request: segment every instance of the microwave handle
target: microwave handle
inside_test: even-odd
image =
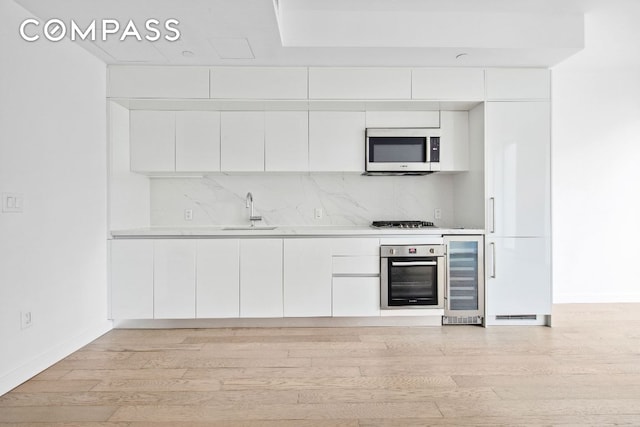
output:
[[[392,261],[391,263],[392,267],[397,267],[416,266],[436,266],[438,262],[434,261]]]

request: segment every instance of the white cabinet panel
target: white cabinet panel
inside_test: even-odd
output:
[[[309,171],[308,135],[308,112],[292,112],[286,111],[280,112],[270,111],[265,113],[265,171]]]
[[[221,170],[224,172],[241,172],[264,171],[264,112],[221,112]]]
[[[196,318],[218,318],[239,317],[239,273],[239,239],[202,239],[197,241]]]
[[[220,171],[220,113],[207,111],[176,111],[175,164],[176,171]]]
[[[380,275],[380,256],[333,256],[333,266],[332,271],[334,275],[347,274],[359,274]]]
[[[465,171],[469,169],[469,129],[468,112],[464,111],[441,111],[441,124],[440,167],[440,171]]]
[[[550,243],[549,238],[490,238],[486,249],[487,265],[487,316],[506,315],[551,314],[551,294]]]
[[[411,70],[406,68],[309,68],[309,99],[411,99]]]
[[[329,239],[284,239],[284,317],[295,317],[331,316],[331,280],[332,276],[331,263],[331,243]]]
[[[310,111],[309,116],[309,148],[310,170],[320,172],[363,172],[365,160],[365,112],[344,112]]]
[[[479,101],[484,99],[484,73],[483,69],[471,68],[414,68],[412,71],[412,95],[413,99],[447,100]]]
[[[440,127],[440,115],[438,111],[366,111],[366,127],[389,127],[393,128],[398,127],[431,127],[435,128]]]
[[[132,110],[130,114],[130,150],[131,170],[141,172],[171,172],[175,170],[175,113],[170,111],[142,111]]]
[[[107,96],[115,98],[209,98],[209,69],[204,67],[165,67],[133,66],[108,66],[108,73]]]
[[[377,277],[333,277],[333,316],[337,317],[354,316],[380,316],[380,279]]]
[[[307,68],[293,68],[281,67],[273,68],[251,67],[217,67],[211,69],[211,98],[244,99],[307,99]]]
[[[337,256],[380,256],[380,240],[377,238],[335,238],[331,239],[332,249],[332,255]]]
[[[523,69],[494,68],[486,70],[486,96],[487,100],[510,100],[514,99],[531,100],[535,99],[546,100],[550,100],[550,71],[547,69]]]
[[[154,318],[161,319],[195,318],[195,306],[196,244],[195,240],[184,240],[173,239],[169,240],[154,240]]]
[[[488,234],[504,237],[550,236],[550,105],[546,102],[488,102],[486,106],[486,130],[485,153],[487,189],[487,226]]]
[[[152,240],[112,240],[110,244],[111,266],[110,282],[111,286],[111,319],[153,319],[153,269],[154,249]]]
[[[242,239],[240,243],[240,317],[250,318],[283,317],[283,277],[282,272],[283,268],[282,261],[283,243],[282,239]]]

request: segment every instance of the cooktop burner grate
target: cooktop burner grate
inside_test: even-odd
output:
[[[429,221],[373,221],[371,226],[378,228],[420,228],[435,227],[434,223]]]

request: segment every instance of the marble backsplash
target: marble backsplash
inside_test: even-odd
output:
[[[263,217],[262,225],[368,225],[372,220],[417,219],[434,221],[438,226],[452,226],[453,196],[453,179],[451,175],[435,174],[426,176],[374,177],[349,174],[312,174],[250,175],[219,175],[194,178],[151,178],[151,226],[187,226],[244,225],[249,223],[249,210],[245,208],[245,198],[248,191],[253,193],[255,213]],[[193,219],[187,222],[183,216],[186,209],[193,209]],[[434,211],[438,207],[442,212],[442,219],[434,220]],[[322,208],[322,218],[315,219],[315,208]]]

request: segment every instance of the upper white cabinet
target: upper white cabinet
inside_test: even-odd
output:
[[[116,98],[209,98],[209,69],[204,67],[167,67],[145,66],[112,66],[108,66],[107,97]]]
[[[275,67],[273,68],[251,67],[217,67],[211,69],[211,98],[224,99],[307,99],[307,68],[301,68]]]
[[[441,111],[441,124],[440,167],[440,171],[465,171],[469,169],[469,124],[467,111]]]
[[[220,171],[220,113],[208,111],[180,111],[176,113],[175,150],[175,170],[188,172],[195,171]]]
[[[550,100],[550,71],[547,69],[524,69],[492,68],[486,70],[486,99],[490,101],[493,100]]]
[[[299,171],[303,172],[309,170],[308,134],[309,130],[308,119],[308,111],[267,111],[265,115],[265,129],[264,142],[265,162],[264,167],[266,171]]]
[[[196,303],[196,240],[169,239],[171,240],[156,240],[154,250],[154,318],[161,319],[171,319],[194,318],[196,313],[195,307]]]
[[[242,239],[240,243],[240,317],[258,318],[283,317],[283,268],[282,261],[283,243],[282,239]]]
[[[196,318],[232,318],[239,317],[240,310],[239,305],[240,292],[239,285],[240,268],[239,249],[239,239],[198,239],[197,244],[196,308]]]
[[[440,127],[440,116],[439,111],[366,111],[366,127],[382,128],[387,127],[391,128],[402,127],[418,127],[435,128]]]
[[[264,171],[264,161],[265,113],[252,111],[221,112],[221,171],[226,172],[243,172]]]
[[[309,68],[309,99],[411,99],[411,70],[406,68]]]
[[[139,172],[166,172],[175,171],[175,113],[170,111],[140,111],[132,110],[130,114],[130,150],[131,170]]]
[[[169,172],[220,171],[220,113],[205,111],[153,111],[131,110],[130,115],[130,136],[131,170],[138,172]]]
[[[486,107],[486,130],[485,153],[487,193],[487,234],[505,237],[533,237],[550,235],[550,106],[548,102],[487,102]]]
[[[358,112],[309,111],[309,149],[310,171],[319,172],[364,172],[365,143],[365,112]]]
[[[112,240],[110,246],[111,319],[153,319],[154,254],[153,240]]]
[[[331,316],[331,279],[332,273],[331,250],[331,239],[285,239],[284,244],[284,317]]]
[[[412,71],[412,99],[479,101],[484,100],[484,70],[476,68],[414,68]]]

